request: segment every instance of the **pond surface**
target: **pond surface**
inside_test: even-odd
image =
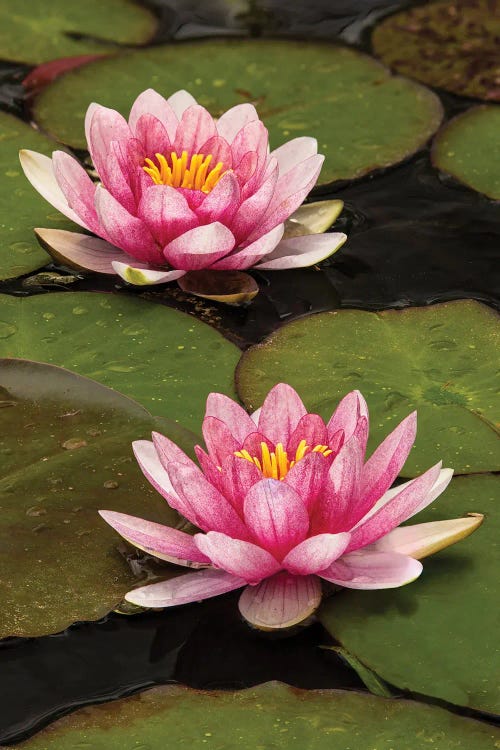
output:
[[[204,302],[173,288],[132,289],[115,279],[92,275],[71,280],[26,277],[0,282],[0,294],[24,296],[62,291],[111,291],[145,298],[197,316],[214,326],[241,349],[247,349],[284,323],[307,314],[345,308],[372,310],[396,309],[471,298],[498,310],[500,225],[498,204],[433,168],[428,147],[398,165],[352,181],[342,181],[316,193],[318,198],[341,198],[345,207],[334,228],[347,234],[349,242],[317,270],[255,273],[262,291],[248,308],[235,308]],[[17,743],[76,707],[117,698],[147,687],[171,682],[204,689],[239,689],[276,679],[306,689],[319,688],[366,689],[357,674],[333,652],[320,648],[335,642],[319,622],[284,639],[254,632],[237,616],[237,596],[230,594],[219,599],[158,613],[129,617],[113,613],[96,623],[77,623],[58,635],[27,639],[6,639],[0,643],[0,743]],[[392,12],[416,3],[384,0],[309,0],[306,4],[268,0],[263,11],[255,2],[245,16],[226,12],[217,2],[204,4],[167,0],[154,6],[162,22],[153,43],[240,31],[242,26],[255,37],[280,35],[313,39],[327,38],[370,53],[371,28]],[[4,62],[0,67],[0,107],[29,122],[31,101],[20,83],[31,67]],[[473,99],[438,90],[448,120],[478,103]],[[36,272],[69,275],[68,271],[52,263]]]

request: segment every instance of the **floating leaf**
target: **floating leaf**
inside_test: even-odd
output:
[[[50,260],[49,256],[39,247],[33,233],[33,226],[39,224],[66,229],[74,229],[75,225],[50,206],[31,186],[24,175],[19,163],[19,150],[24,147],[48,154],[57,148],[56,144],[17,118],[4,112],[0,112],[0,173],[3,177],[0,181],[0,194],[2,218],[0,225],[0,280],[6,279],[21,275],[37,269],[47,264]]]
[[[425,560],[422,576],[410,586],[390,591],[343,592],[326,601],[320,612],[320,619],[327,629],[353,654],[385,680],[398,687],[442,699],[460,705],[491,712],[497,711],[500,694],[498,675],[500,667],[496,645],[498,629],[498,520],[498,477],[487,475],[456,478],[435,504],[418,515],[412,522],[435,521],[470,512],[485,513],[483,526],[469,538]]]
[[[500,108],[493,106],[483,105],[470,109],[450,122],[440,131],[433,144],[432,155],[433,164],[439,169],[448,173],[473,189],[500,201]]]
[[[29,357],[66,367],[103,383],[137,400],[153,413],[178,421],[184,426],[199,432],[207,395],[212,390],[234,395],[233,376],[240,351],[209,326],[188,315],[138,298],[101,293],[65,292],[22,298],[0,295],[0,356]]]
[[[498,316],[492,309],[473,301],[459,301],[429,307],[387,311],[375,313],[356,310],[343,310],[315,315],[290,323],[244,354],[237,369],[238,392],[249,409],[258,408],[272,385],[282,381],[289,382],[302,396],[309,410],[328,418],[342,396],[352,389],[359,389],[367,399],[371,416],[371,444],[372,450],[400,420],[414,409],[418,411],[417,441],[403,470],[403,476],[415,476],[441,459],[457,473],[485,472],[500,469],[498,430],[494,423],[498,413],[497,383],[493,354],[498,343]]]
[[[185,292],[211,300],[222,302],[232,305],[241,305],[249,302],[257,295],[259,288],[253,277],[246,273],[237,271],[213,271],[208,270],[189,272],[177,281],[180,288]]]
[[[88,0],[84,3],[67,2],[63,0],[51,0],[49,8],[44,0],[3,0],[0,9],[0,58],[21,62],[35,64],[61,57],[114,51],[116,44],[140,44],[150,40],[156,28],[156,20],[152,13],[129,0]]]
[[[63,142],[85,149],[83,114],[92,100],[127,114],[134,99],[143,90],[151,86],[166,96],[181,88],[187,89],[216,117],[233,105],[248,101],[254,102],[269,131],[273,148],[296,136],[315,136],[326,159],[320,178],[321,183],[357,177],[376,169],[397,163],[423,146],[439,125],[442,115],[441,103],[432,92],[406,79],[391,76],[388,71],[370,57],[350,49],[324,44],[284,41],[219,39],[158,47],[100,60],[68,73],[46,88],[37,99],[34,106],[35,118],[42,128]],[[195,63],[203,59],[201,68]]]
[[[487,0],[444,0],[440,2],[426,3],[389,16],[373,30],[372,41],[374,53],[392,68],[432,86],[438,87],[460,95],[495,101],[500,100],[500,66],[498,62],[498,38],[500,34],[500,12],[497,5]]]
[[[178,516],[145,481],[132,455],[131,441],[148,435],[158,424],[143,407],[128,398],[93,381],[57,367],[25,360],[3,359],[0,363],[0,407],[2,471],[0,482],[0,611],[0,638],[13,635],[29,637],[58,632],[78,620],[96,620],[108,613],[143,575],[135,574],[118,550],[117,537],[96,513],[99,508],[108,508],[142,516],[146,507],[149,518],[174,526],[181,522]],[[168,425],[162,422],[162,429],[169,433]],[[173,438],[180,438],[174,426]],[[165,568],[165,577],[172,574]]]
[[[179,686],[159,687],[125,699],[83,709],[52,724],[30,740],[15,746],[29,750],[62,750],[88,746],[95,750],[110,750],[136,747],[151,750],[164,750],[167,736],[169,746],[204,750],[211,747],[221,750],[251,750],[270,748],[277,750],[367,750],[375,747],[402,750],[427,750],[430,744],[441,750],[460,750],[465,747],[481,750],[494,750],[500,730],[485,724],[460,717],[441,708],[407,701],[389,701],[383,698],[352,692],[324,690],[301,690],[279,683],[267,683],[257,687],[237,692],[197,691]]]

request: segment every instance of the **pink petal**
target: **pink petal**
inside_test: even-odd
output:
[[[94,166],[103,182],[108,173],[108,164],[110,152],[110,146],[113,141],[127,141],[132,138],[132,134],[126,121],[117,111],[98,105],[93,108],[91,117],[88,123],[88,145],[90,153]]]
[[[204,565],[210,562],[208,558],[200,552],[191,535],[170,527],[121,513],[110,511],[99,511],[100,516],[123,537],[137,547],[159,558],[175,564],[188,565],[192,563]]]
[[[221,595],[230,591],[240,588],[245,585],[245,581],[220,570],[207,569],[185,574],[166,581],[134,589],[126,594],[126,600],[139,606],[155,608],[169,607],[194,602]]]
[[[235,106],[226,111],[216,122],[217,131],[228,143],[232,143],[238,132],[250,122],[255,120],[259,120],[258,114],[254,106],[248,103],[244,103]]]
[[[163,125],[171,142],[174,139],[178,123],[178,119],[170,103],[162,96],[154,90],[150,88],[143,92],[137,97],[132,106],[129,117],[129,126],[132,132],[136,132],[136,128],[141,117],[145,115],[152,115]]]
[[[128,141],[123,140],[121,141],[112,141],[109,145],[109,149],[105,167],[102,168],[100,175],[103,185],[113,196],[130,214],[135,215],[137,206],[135,195],[132,189],[130,174],[138,167],[135,162],[130,163],[128,159],[129,153],[129,145]]]
[[[422,571],[422,564],[413,558],[395,553],[385,552],[369,552],[361,551],[347,554],[319,573],[321,577],[335,584],[349,588],[365,590],[395,588],[409,583],[416,579]]]
[[[242,245],[252,244],[246,240],[258,225],[261,218],[264,214],[274,194],[278,174],[277,165],[267,179],[253,194],[241,203],[231,223],[231,228],[235,236]],[[263,233],[259,232],[258,237],[259,239]],[[271,229],[275,227],[278,222],[270,228]]]
[[[194,540],[201,552],[211,560],[212,564],[239,578],[243,578],[246,582],[254,584],[275,573],[281,568],[280,563],[266,550],[252,543],[232,538],[226,534],[211,531],[206,534],[196,534]]]
[[[283,145],[271,152],[271,156],[275,157],[278,161],[280,177],[285,174],[298,164],[317,154],[317,139],[305,136],[293,139],[283,144]]]
[[[175,268],[183,270],[199,270],[207,267],[228,253],[233,249],[235,241],[233,235],[229,229],[219,222],[215,222],[210,224],[197,227],[186,232],[165,246],[164,251],[165,259]]]
[[[243,443],[247,435],[255,431],[255,425],[252,419],[242,407],[232,399],[220,393],[210,393],[207,399],[205,417],[213,417],[225,423],[231,432],[236,441]]]
[[[239,182],[241,188],[245,189],[245,198],[248,194],[247,187],[249,181],[256,172],[259,160],[257,153],[254,151],[248,151],[240,158],[237,162],[233,151],[233,168]]]
[[[266,232],[277,224],[283,222],[300,206],[304,199],[316,183],[324,160],[324,156],[317,154],[302,162],[291,169],[284,175],[279,177],[273,198],[267,210],[259,231]]]
[[[183,513],[190,521],[205,531],[217,531],[226,533],[237,539],[248,539],[249,535],[248,531],[241,519],[228,500],[209,482],[201,471],[196,466],[177,463],[170,463],[168,467],[168,473],[173,486],[182,503],[189,508],[189,513]]]
[[[52,164],[55,177],[67,201],[69,207],[76,212],[81,219],[81,223],[95,233],[100,234],[100,227],[94,204],[94,196],[96,187],[84,169],[77,160],[66,153],[61,151],[55,151],[52,156]]]
[[[240,161],[245,158],[247,153],[254,153],[257,158],[253,175],[257,176],[261,171],[266,159],[268,151],[268,130],[260,120],[248,122],[244,127],[240,129],[231,144],[233,159],[233,165],[239,165]],[[252,176],[251,172],[246,179],[248,179]]]
[[[145,166],[144,159],[147,157],[154,160],[156,153],[169,154],[173,149],[171,141],[166,128],[160,120],[151,114],[143,114],[138,121],[135,130],[135,138],[140,142],[143,153],[143,161],[140,166]]]
[[[326,426],[322,418],[318,414],[306,413],[299,421],[294,431],[285,446],[290,459],[294,458],[298,447],[302,440],[305,440],[307,445],[311,448],[320,445],[328,445],[328,438]]]
[[[184,196],[173,187],[165,185],[152,185],[143,194],[138,209],[138,216],[147,226],[155,241],[162,247],[179,236],[198,226],[199,222],[197,216],[190,208]]]
[[[52,159],[42,154],[29,150],[24,149],[19,152],[19,157],[22,168],[28,180],[41,196],[59,211],[77,224],[87,229],[90,229],[75,211],[69,207],[67,200],[56,179],[53,168]]]
[[[226,224],[230,223],[239,205],[240,199],[240,190],[238,180],[233,172],[226,172],[206,197],[197,209],[197,215],[203,221],[208,223],[216,221]]]
[[[200,105],[194,104],[187,108],[183,113],[178,126],[174,143],[174,149],[178,155],[185,151],[190,155],[200,152],[201,147],[206,141],[217,133],[214,120],[208,111]]]
[[[111,261],[112,270],[125,281],[130,284],[140,286],[161,284],[173,281],[185,275],[185,271],[160,271],[154,268],[148,268],[146,264],[139,264],[131,265],[125,262]]]
[[[102,106],[94,102],[92,102],[88,107],[86,113],[84,122],[85,134],[87,145],[90,141],[90,129],[94,113]]]
[[[303,503],[310,512],[322,490],[327,476],[330,464],[329,460],[319,453],[315,452],[311,452],[298,461],[288,472],[284,480],[286,484],[294,489],[301,498]]]
[[[54,255],[61,262],[80,269],[113,275],[116,273],[113,267],[113,261],[126,261],[129,257],[120,250],[102,239],[84,234],[75,233],[64,230],[57,230],[36,228],[35,233],[42,243],[49,245]]]
[[[262,447],[262,443],[265,443],[271,452],[276,448],[272,441],[268,440],[266,436],[259,432],[254,432],[248,435],[243,444],[242,449],[248,451],[253,456],[259,457],[261,455]]]
[[[291,487],[284,482],[272,479],[264,479],[251,487],[244,501],[244,517],[247,526],[261,546],[271,552],[276,559],[280,560],[294,547],[306,537],[309,529],[309,518],[307,510],[299,494]]]
[[[480,514],[472,514],[467,517],[399,527],[390,532],[373,544],[365,548],[366,551],[393,552],[410,556],[416,559],[421,559],[437,552],[467,537],[481,525],[484,517]]]
[[[287,384],[281,383],[273,387],[269,392],[262,406],[258,426],[259,431],[265,434],[275,444],[279,442],[286,446],[301,418],[308,412],[295,390]]]
[[[99,185],[95,194],[95,204],[100,223],[104,228],[110,241],[115,245],[123,250],[132,257],[144,262],[160,265],[163,259],[153,238],[144,222],[132,215],[104,188]]]
[[[215,463],[205,451],[197,444],[195,447],[195,452],[200,466],[207,480],[221,492],[221,481],[222,473]]]
[[[340,430],[344,430],[344,438],[346,443],[354,433],[357,427],[360,417],[365,417],[368,421],[368,408],[365,400],[360,391],[354,390],[346,395],[339,403],[327,425],[329,439]]]
[[[353,521],[353,516],[356,512],[359,502],[360,480],[363,462],[363,453],[359,443],[354,436],[349,442],[344,444],[332,463],[319,500],[313,513],[312,526],[315,532],[328,532],[333,533],[350,529],[359,519],[359,514]]]
[[[230,145],[224,138],[219,135],[213,135],[199,147],[199,153],[206,155],[204,156],[212,155],[212,160],[209,167],[214,168],[221,161],[223,165],[223,170],[229,170],[233,167],[232,151]]]
[[[400,472],[415,441],[417,425],[417,415],[415,411],[400,423],[385,439],[374,452],[364,466],[361,483],[361,493],[363,497],[366,511],[381,497],[392,484]]]
[[[152,438],[153,444],[159,459],[165,469],[167,468],[168,464],[174,461],[178,463],[182,463],[191,466],[196,466],[195,462],[175,443],[167,437],[158,432],[152,431]]]
[[[254,463],[245,459],[230,455],[225,458],[221,468],[219,481],[217,486],[220,491],[229,501],[239,515],[243,515],[243,507],[245,497],[252,486],[262,479],[262,473]]]
[[[153,486],[167,501],[170,506],[177,510],[183,515],[191,511],[191,506],[182,502],[171,483],[169,476],[165,468],[161,462],[155,447],[152,442],[145,440],[137,440],[132,443],[133,452],[141,470],[147,479]]]
[[[180,120],[186,109],[197,103],[195,98],[185,90],[179,90],[172,95],[166,100],[172,109],[178,120]]]
[[[240,442],[236,440],[227,424],[220,419],[210,416],[204,418],[202,429],[204,440],[211,459],[215,462],[217,466],[221,466],[226,456],[231,455],[240,450]]]
[[[328,233],[324,234],[305,235],[282,240],[272,253],[266,256],[255,268],[278,270],[290,268],[308,267],[322,261],[334,253],[345,243],[347,236],[342,233]]]
[[[269,254],[276,246],[280,241],[284,231],[284,224],[280,224],[268,233],[254,242],[242,249],[237,247],[233,252],[214,264],[214,270],[243,270],[251,267],[257,263],[261,258]]]
[[[352,536],[349,551],[358,549],[376,541],[403,522],[435,500],[447,484],[437,480],[441,479],[441,462],[420,476],[405,484],[400,491],[392,495],[391,499],[375,512],[362,520],[352,531]],[[436,484],[438,491],[436,495]]]
[[[350,533],[330,534],[326,533],[310,537],[301,542],[289,552],[283,560],[282,565],[291,573],[297,575],[303,575],[314,574],[324,570],[328,567],[343,554],[350,540]]]
[[[293,576],[288,573],[282,572],[261,582],[258,586],[248,586],[242,593],[239,600],[239,609],[244,619],[261,630],[273,630],[291,627],[301,622],[314,613],[321,601],[322,594],[320,580],[315,576]]]

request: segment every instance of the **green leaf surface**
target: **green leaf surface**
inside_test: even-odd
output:
[[[56,58],[111,51],[116,50],[116,44],[140,44],[150,40],[156,28],[156,20],[152,13],[129,0],[86,0],[82,3],[63,0],[50,0],[50,4],[43,0],[2,0],[0,7],[0,58],[25,63],[36,64]]]
[[[408,586],[388,591],[345,591],[328,599],[318,613],[323,625],[353,654],[390,684],[456,704],[489,712],[497,712],[500,701],[498,639],[500,620],[498,607],[499,525],[498,520],[499,478],[493,475],[458,477],[435,503],[416,517],[410,523],[442,520],[472,512],[485,514],[484,524],[474,534],[458,544],[424,560],[424,569],[420,578]]]
[[[439,2],[421,4],[390,16],[382,21],[373,31],[372,42],[374,53],[386,64],[398,72],[415,78],[427,84],[461,95],[493,101],[500,101],[498,39],[500,34],[500,10],[497,3],[485,0],[443,0]]]
[[[240,692],[201,692],[178,686],[164,686],[115,702],[83,709],[52,724],[30,740],[15,746],[29,750],[69,750],[90,747],[94,750],[163,750],[167,747],[196,750],[344,750],[425,750],[431,746],[444,750],[494,750],[499,737],[499,729],[452,714],[441,708],[404,701],[393,701],[353,692],[301,690],[278,683],[268,683]]]
[[[0,356],[28,357],[65,367],[78,373],[92,378],[137,400],[153,414],[167,417],[199,433],[207,395],[214,390],[234,396],[233,375],[240,351],[212,328],[190,316],[136,297],[90,292],[63,292],[23,298],[0,295]]]
[[[470,109],[452,120],[438,134],[434,141],[432,152],[432,160],[435,167],[451,175],[471,188],[494,199],[500,200],[500,107],[483,105]]]
[[[32,187],[24,175],[19,162],[19,149],[24,148],[31,149],[49,155],[58,148],[57,144],[17,118],[4,112],[0,113],[0,280],[11,278],[36,270],[50,262],[50,256],[38,245],[33,232],[33,227],[38,225],[61,229],[74,229],[75,225],[47,203]]]
[[[246,406],[252,410],[260,406],[268,390],[279,381],[288,382],[298,390],[310,411],[329,417],[342,397],[354,388],[360,390],[367,400],[370,411],[370,448],[374,449],[396,424],[414,409],[418,410],[418,430],[416,443],[402,472],[403,476],[415,476],[441,459],[457,473],[487,472],[500,469],[500,449],[496,421],[499,413],[498,380],[495,370],[499,331],[497,313],[475,301],[458,301],[427,307],[374,313],[347,309],[312,316],[290,323],[244,354],[237,369],[238,391]]]
[[[45,89],[35,101],[34,116],[41,127],[61,141],[85,149],[84,114],[91,100],[116,109],[127,115],[133,100],[143,90],[151,86],[166,96],[181,88],[189,90],[216,117],[235,104],[250,101],[254,103],[270,132],[271,146],[275,147],[294,137],[307,135],[317,137],[319,151],[327,156],[319,182],[358,177],[374,169],[397,163],[423,146],[439,125],[442,115],[441,103],[432,92],[406,79],[391,76],[387,70],[371,58],[356,51],[327,44],[262,40],[233,40],[221,39],[170,45],[104,59],[69,73]]]
[[[97,620],[113,609],[144,574],[134,573],[119,550],[123,545],[115,533],[97,514],[98,509],[109,509],[142,516],[174,526],[181,520],[145,480],[132,454],[131,443],[134,439],[147,438],[152,429],[159,429],[156,420],[139,404],[93,381],[57,367],[25,360],[1,359],[0,364],[0,450],[2,466],[0,485],[0,636],[37,636],[61,631],[76,620]],[[173,435],[163,420],[161,427],[174,438],[180,437],[174,426]],[[165,577],[177,572],[175,568],[164,568]]]

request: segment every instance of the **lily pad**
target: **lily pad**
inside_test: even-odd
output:
[[[438,127],[442,117],[442,108],[438,98],[430,91],[406,79],[395,77],[373,59],[356,51],[327,44],[284,41],[218,39],[158,47],[100,60],[68,73],[46,88],[35,101],[34,116],[42,128],[63,142],[79,148],[86,148],[83,122],[85,110],[92,100],[127,114],[134,99],[143,90],[151,86],[166,96],[181,88],[187,89],[216,117],[235,104],[250,101],[254,103],[270,132],[273,148],[294,137],[309,135],[318,138],[319,150],[327,156],[320,179],[322,183],[358,177],[375,169],[395,164],[421,148]]]
[[[74,229],[75,225],[50,206],[31,186],[24,175],[20,166],[18,154],[20,149],[24,147],[48,154],[57,148],[53,141],[39,133],[16,117],[0,111],[0,173],[3,177],[0,181],[0,194],[2,219],[0,223],[0,280],[11,278],[33,271],[47,264],[50,260],[49,256],[40,248],[33,234],[33,226],[42,225],[62,229]]]
[[[434,166],[459,180],[473,189],[495,199],[500,200],[500,109],[495,106],[482,105],[471,109],[454,119],[440,131],[433,144],[432,159]]]
[[[500,12],[498,6],[488,0],[469,0],[465,1],[441,0],[441,2],[425,3],[390,16],[375,28],[372,35],[372,43],[375,54],[385,63],[400,73],[413,77],[427,84],[458,94],[493,101],[500,101],[500,67],[498,59],[498,38],[500,34]]]
[[[386,311],[374,313],[348,309],[315,315],[290,323],[244,354],[237,369],[238,392],[249,410],[260,406],[268,390],[279,381],[288,382],[298,390],[310,410],[328,418],[343,395],[353,389],[359,389],[367,399],[371,414],[370,446],[372,450],[400,420],[414,409],[418,411],[417,441],[403,470],[403,476],[415,476],[441,459],[457,473],[487,472],[500,469],[500,455],[497,425],[499,406],[494,352],[498,347],[498,316],[492,309],[473,301],[458,301],[428,307]]]
[[[422,576],[408,587],[389,591],[342,592],[326,601],[320,612],[320,619],[327,629],[353,654],[385,680],[398,687],[460,705],[489,712],[498,712],[500,689],[498,681],[500,661],[496,647],[499,622],[498,613],[498,520],[499,478],[492,475],[456,478],[435,504],[418,515],[412,522],[436,521],[470,512],[485,513],[485,521],[477,532],[457,545],[426,559]]]
[[[2,471],[0,482],[0,636],[37,636],[61,631],[76,620],[98,620],[116,606],[127,591],[145,574],[134,573],[118,550],[117,537],[98,516],[97,509],[110,508],[140,516],[146,507],[151,519],[175,526],[180,518],[145,481],[132,455],[131,440],[146,436],[159,425],[142,406],[124,396],[93,381],[58,367],[24,360],[4,359],[0,361],[0,407]],[[162,420],[161,429],[170,431]]]
[[[240,351],[209,326],[188,315],[135,297],[89,292],[60,292],[24,298],[0,295],[0,356],[29,357],[67,368],[94,379],[135,399],[153,413],[180,422],[183,426],[199,432],[208,393],[215,390],[234,396],[233,375]]]
[[[95,750],[131,747],[164,750],[167,736],[169,746],[202,750],[211,747],[218,750],[255,750],[259,748],[315,750],[369,750],[373,748],[405,750],[426,750],[431,742],[441,750],[458,750],[467,747],[477,750],[494,750],[500,732],[495,728],[457,716],[441,708],[404,701],[397,702],[354,692],[301,690],[278,683],[268,683],[239,692],[204,692],[178,686],[164,686],[115,702],[83,709],[54,723],[26,742],[16,746],[28,750],[68,750],[72,748],[90,746]]]
[[[117,44],[140,44],[149,40],[154,34],[157,23],[152,13],[129,0],[88,0],[84,3],[76,3],[63,0],[51,0],[49,7],[44,0],[3,0],[0,9],[0,58],[20,62],[35,64],[61,57],[115,50]]]

